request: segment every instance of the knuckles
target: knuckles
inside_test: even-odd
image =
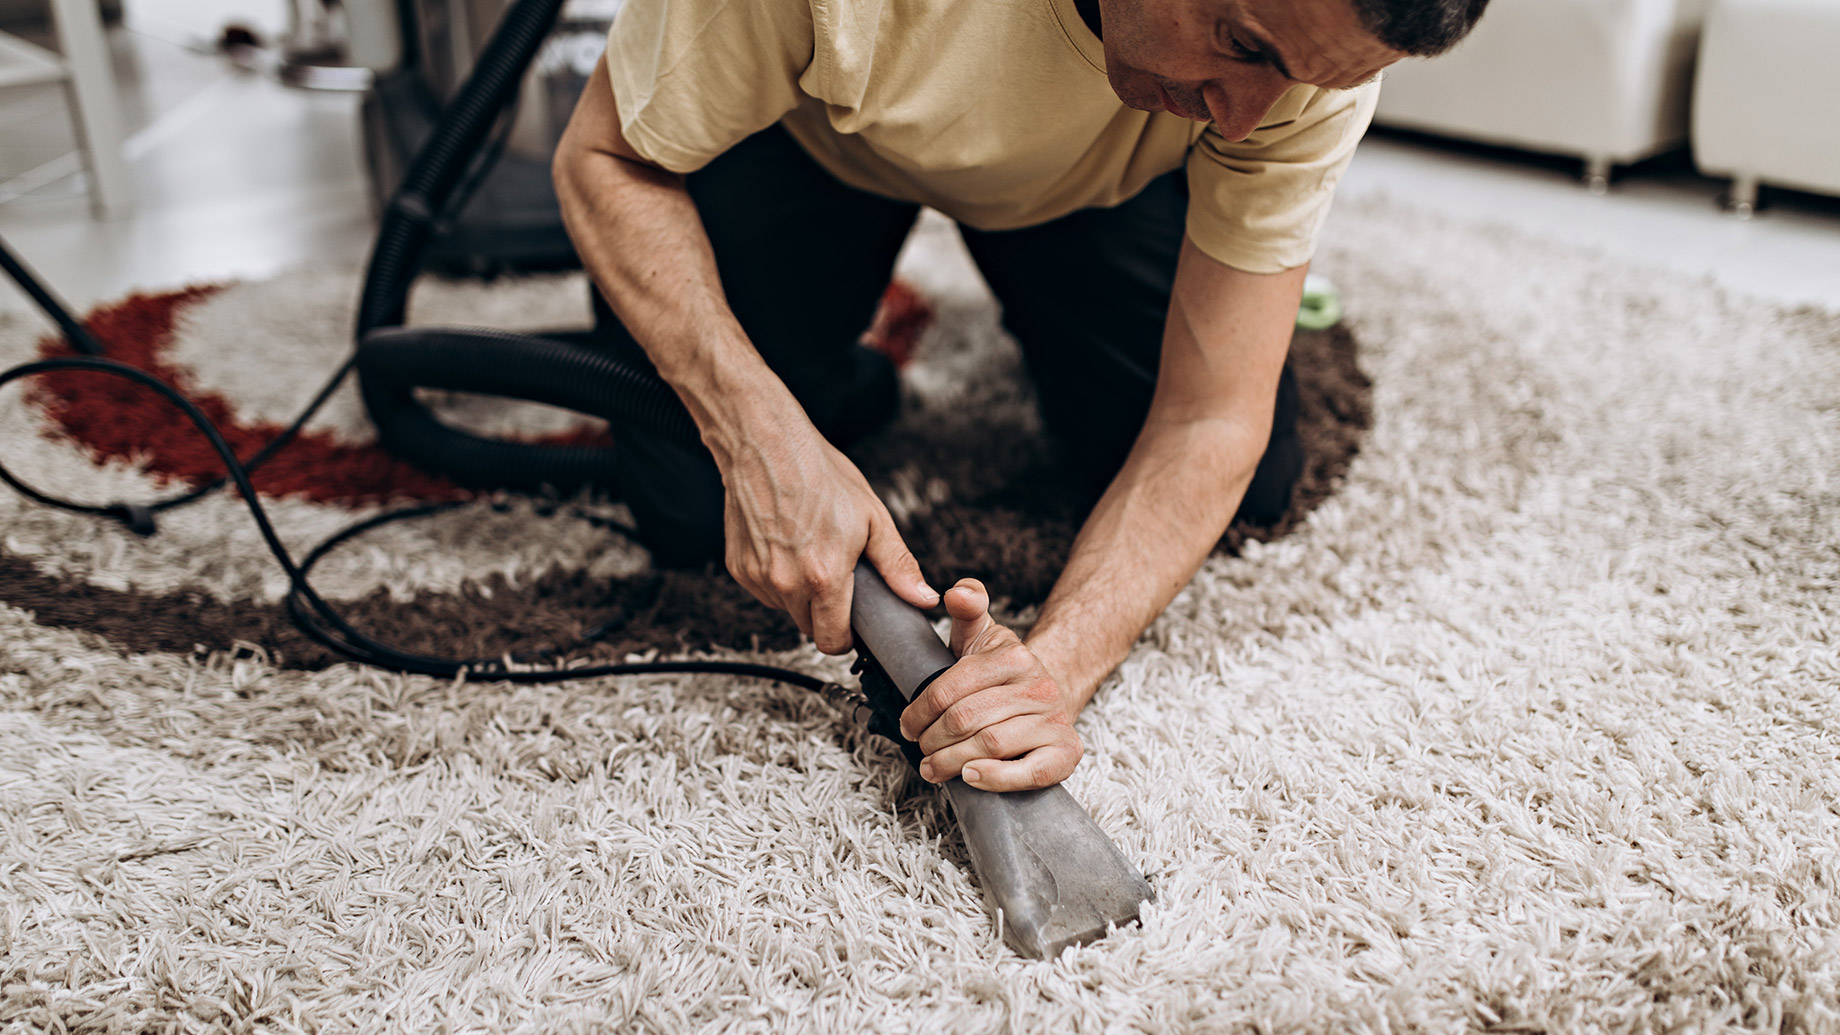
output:
[[[937,722],[942,731],[955,741],[963,739],[979,730],[981,723],[972,713],[968,707],[954,706],[946,709]]]
[[[1070,738],[1066,746],[1068,750],[1063,754],[1037,758],[1029,764],[1026,779],[1029,788],[1039,788],[1059,783],[1071,776],[1084,754],[1083,744],[1078,736],[1070,733]]]
[[[782,563],[768,565],[763,573],[766,584],[779,595],[790,597],[799,588],[800,573],[796,567]]]
[[[943,711],[964,700],[980,688],[964,671],[950,669],[931,684],[928,689],[938,709]]]
[[[1025,752],[1026,748],[1019,749],[1006,732],[993,727],[980,732],[976,738],[978,745],[986,757],[1002,760],[1009,759]]]
[[[1077,743],[1066,765],[1057,765],[1044,759],[1031,765],[1031,776],[1034,787],[1044,787],[1061,782],[1071,775],[1083,755],[1080,747]]]
[[[1004,671],[1015,673],[1025,673],[1038,667],[1039,663],[1032,651],[1020,641],[1013,641],[993,649],[992,654]]]
[[[795,576],[796,587],[813,595],[818,595],[833,587],[838,580],[837,574],[828,567],[816,565],[806,565]]]
[[[731,559],[728,563],[729,570],[738,582],[750,589],[757,587],[789,606],[792,602],[809,601],[836,589],[838,577],[826,567],[782,560],[764,561],[749,557],[737,562]]]
[[[832,566],[814,563],[775,564],[770,572],[768,580],[775,590],[786,597],[810,599],[835,591],[841,580],[840,575]]]
[[[768,564],[754,552],[730,548],[726,553],[725,566],[737,583],[761,600],[775,607],[780,595],[772,577]]]

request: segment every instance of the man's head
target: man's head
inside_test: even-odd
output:
[[[1130,107],[1213,121],[1227,139],[1242,139],[1253,131],[1283,92],[1300,83],[1332,88],[1358,86],[1404,56],[1437,54],[1460,41],[1480,15],[1488,0],[1099,0],[1107,69],[1114,90]]]

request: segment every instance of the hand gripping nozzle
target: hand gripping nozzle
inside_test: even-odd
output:
[[[1136,922],[1140,906],[1153,895],[1146,881],[1064,787],[1001,793],[981,791],[954,777],[943,788],[962,831],[977,879],[1000,916],[1005,941],[1020,954],[1040,959],[1054,958],[1064,948],[1102,938],[1110,927]],[[870,729],[895,741],[917,768],[921,756],[918,747],[900,736],[900,711],[956,659],[922,612],[898,598],[866,561],[855,568],[852,625],[858,645],[857,665],[872,712]]]

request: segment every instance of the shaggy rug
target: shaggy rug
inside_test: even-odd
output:
[[[1353,332],[1298,340],[1311,388],[1312,479],[1278,530],[1237,530],[1152,628],[1080,721],[1089,754],[1068,785],[1158,889],[1142,925],[1045,963],[1020,960],[997,940],[941,802],[881,743],[802,690],[715,677],[644,677],[530,688],[395,677],[316,657],[275,616],[283,581],[233,498],[169,514],[153,539],[0,496],[0,1026],[21,1030],[1256,1031],[1840,1031],[1840,482],[1840,314],[1778,308],[1592,255],[1383,203],[1339,210],[1317,265],[1343,285]],[[619,506],[584,500],[496,500],[375,533],[326,560],[320,582],[361,620],[456,649],[524,650],[594,630],[600,652],[712,651],[845,675],[710,575],[662,577],[610,529]],[[1020,624],[1045,589],[1077,511],[1036,428],[1015,353],[949,232],[927,224],[901,270],[932,318],[905,373],[909,411],[861,457],[932,572],[988,577]],[[164,362],[253,433],[287,415],[341,351],[357,286],[350,274],[307,274],[111,309],[165,326]],[[69,404],[78,388],[45,385],[0,399],[6,462],[31,483],[98,501],[149,498],[196,471],[137,400],[116,403],[146,444],[125,454]],[[310,459],[266,488],[285,539],[305,547],[394,496],[441,496],[366,449],[354,399],[343,397],[316,427]],[[425,285],[415,307],[444,323],[550,326],[581,310],[578,282]],[[570,418],[447,399],[457,419],[539,435],[582,435]],[[36,324],[0,322],[0,363],[36,354]]]

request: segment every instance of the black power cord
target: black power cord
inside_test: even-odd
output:
[[[40,505],[119,520],[142,536],[154,534],[154,514],[194,502],[225,485],[229,475],[221,476],[174,497],[145,504],[116,503],[103,506],[89,505],[46,495],[19,480],[0,464],[0,481]],[[0,266],[60,329],[72,349],[89,357],[106,358],[106,349],[66,306],[0,238]],[[341,364],[292,423],[247,460],[238,462],[245,472],[254,472],[294,439],[355,367],[355,356]],[[177,397],[177,392],[154,379],[169,396]],[[12,378],[10,370],[0,384]],[[122,364],[115,364],[122,369],[135,369]]]
[[[298,563],[280,540],[251,482],[250,473],[292,441],[353,367],[353,359],[343,363],[290,426],[246,461],[239,459],[214,423],[192,401],[154,375],[102,355],[103,347],[0,242],[4,268],[78,346],[92,355],[47,358],[0,371],[0,389],[16,380],[57,371],[79,370],[122,378],[153,390],[177,406],[208,441],[225,466],[225,476],[181,495],[150,504],[116,503],[100,506],[54,497],[28,485],[0,463],[0,480],[35,502],[65,510],[115,519],[144,536],[155,531],[151,514],[190,503],[229,483],[240,493],[269,550],[290,579],[286,603],[290,616],[306,635],[354,661],[394,671],[447,678],[461,677],[522,683],[541,683],[616,675],[672,673],[713,673],[772,680],[820,692],[838,703],[856,703],[852,691],[805,673],[769,665],[708,660],[635,662],[534,669],[528,665],[553,659],[557,651],[532,658],[454,659],[411,652],[380,642],[352,626],[311,586],[308,576],[316,564],[340,545],[381,525],[432,515],[464,505],[460,501],[417,505],[366,518],[331,536]],[[600,521],[603,526],[623,533],[630,531],[613,521]]]
[[[122,378],[152,389],[177,406],[208,441],[227,469],[227,479],[241,495],[270,552],[290,578],[286,602],[291,617],[306,634],[351,660],[394,671],[447,678],[461,677],[522,683],[541,683],[615,675],[671,673],[716,673],[777,681],[834,696],[848,690],[797,670],[751,663],[702,660],[613,663],[542,669],[521,667],[521,663],[548,659],[453,659],[402,650],[372,638],[351,625],[309,583],[311,568],[336,548],[359,535],[389,523],[431,515],[464,505],[460,501],[418,505],[370,517],[342,530],[313,549],[303,562],[297,562],[279,538],[250,481],[249,466],[240,461],[213,422],[190,400],[158,378],[134,367],[106,358],[84,356],[45,359],[16,366],[0,374],[0,388],[18,379],[63,370],[83,370]],[[101,508],[62,500],[32,489],[0,464],[0,479],[34,500],[75,511],[125,519],[121,511],[135,509],[122,503]],[[274,444],[263,452],[272,455]]]
[[[0,266],[57,324],[72,348],[85,355],[100,356],[106,351],[82,323],[76,320],[69,312],[67,306],[43,285],[21,259],[14,255],[4,240],[0,238]]]

